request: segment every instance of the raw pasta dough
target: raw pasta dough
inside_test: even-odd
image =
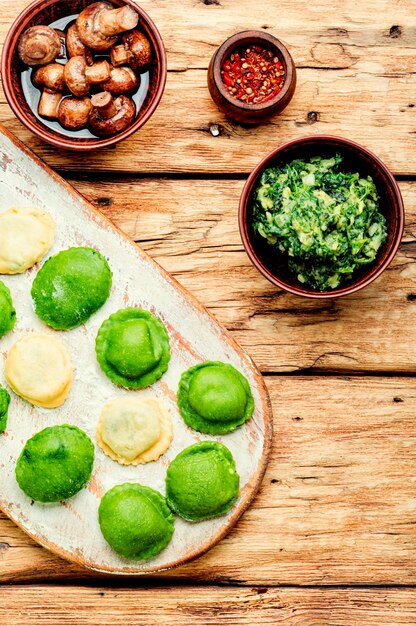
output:
[[[131,396],[123,396],[108,402],[104,407],[97,428],[97,441],[101,448],[110,458],[124,465],[137,465],[156,460],[166,451],[172,440],[172,422],[170,414],[158,398],[139,398]]]
[[[19,274],[31,267],[43,257],[53,245],[55,234],[55,223],[50,215],[38,208],[24,207],[15,207],[0,214],[0,274]]]
[[[13,391],[32,404],[47,408],[55,408],[63,404],[71,388],[73,377],[73,368],[68,350],[61,340],[56,336],[44,333],[33,333],[25,336],[15,343],[10,350],[6,361],[5,370],[6,379]]]
[[[112,487],[103,497],[99,506],[99,525],[105,539],[114,551],[126,558],[139,560],[148,559],[160,553],[170,542],[174,529],[174,517],[166,502],[164,496],[152,488],[138,484],[125,483]]]

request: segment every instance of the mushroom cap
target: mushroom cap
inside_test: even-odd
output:
[[[112,117],[106,119],[102,118],[98,109],[93,107],[91,110],[89,118],[89,125],[92,132],[100,137],[110,137],[122,132],[133,122],[136,112],[135,102],[126,96],[122,95],[114,100],[114,103],[117,110],[116,114]]]
[[[63,127],[69,130],[79,130],[87,126],[90,112],[92,107],[90,98],[88,97],[81,98],[67,97],[62,100],[58,110],[58,120]]]
[[[98,16],[105,11],[114,9],[113,5],[107,2],[101,1],[89,5],[81,12],[77,19],[76,23],[80,40],[86,46],[94,50],[101,51],[107,50],[116,43],[118,36],[106,36],[100,31],[98,23]]]
[[[23,63],[30,66],[45,65],[54,61],[59,56],[61,48],[61,42],[58,33],[52,28],[48,26],[38,25],[29,28],[24,32],[20,38],[18,46],[18,54]]]
[[[36,70],[33,75],[33,83],[38,87],[42,87],[52,92],[64,92],[66,88],[66,83],[64,77],[64,65],[57,63],[51,63],[41,67]]]
[[[127,66],[113,68],[111,69],[110,78],[106,81],[102,83],[102,88],[114,95],[119,95],[129,93],[138,87],[140,82],[139,78],[131,68]]]
[[[91,50],[80,40],[78,28],[76,22],[67,30],[66,41],[66,46],[67,52],[69,57],[80,56],[84,57],[88,65],[93,65],[93,56]]]
[[[84,57],[80,56],[71,57],[64,67],[64,76],[67,87],[75,96],[81,98],[85,96],[89,93],[90,86],[86,76],[86,62]]]
[[[146,36],[141,32],[137,30],[133,30],[124,34],[122,38],[124,44],[130,52],[131,56],[129,62],[130,66],[134,69],[148,65],[151,61],[152,51],[150,42]]]

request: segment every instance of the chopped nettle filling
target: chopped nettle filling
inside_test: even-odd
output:
[[[253,227],[268,243],[287,256],[289,268],[301,283],[319,291],[334,289],[351,278],[356,269],[373,261],[387,237],[386,219],[379,211],[377,190],[372,177],[361,178],[359,174],[341,171],[343,157],[338,153],[333,158],[313,157],[308,160],[297,159],[265,170],[254,193]]]

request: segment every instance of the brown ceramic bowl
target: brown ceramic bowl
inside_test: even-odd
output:
[[[213,55],[208,70],[208,87],[212,98],[220,110],[234,120],[248,124],[257,124],[282,111],[289,103],[293,96],[296,85],[296,68],[293,60],[287,48],[275,37],[263,31],[250,30],[235,34],[224,42]],[[235,98],[229,93],[224,84],[221,75],[221,70],[224,60],[235,50],[243,46],[247,46],[257,44],[263,47],[271,49],[280,60],[286,72],[284,85],[279,93],[268,102],[257,104],[249,104]]]
[[[315,136],[297,139],[281,146],[266,156],[252,172],[246,183],[241,196],[239,211],[239,223],[242,240],[246,251],[253,264],[271,283],[293,294],[313,298],[335,298],[353,293],[368,285],[382,274],[397,253],[403,233],[404,225],[404,210],[402,197],[397,183],[391,173],[381,160],[365,148],[347,139],[328,136]],[[260,235],[255,234],[252,227],[253,209],[253,193],[264,170],[278,162],[288,162],[296,158],[308,158],[315,155],[330,156],[337,152],[341,153],[344,158],[343,166],[347,171],[358,172],[362,176],[372,175],[376,185],[380,200],[380,210],[387,220],[387,240],[379,250],[374,262],[355,272],[353,278],[342,286],[330,291],[314,291],[298,281],[288,268],[286,258],[269,245]]]
[[[50,128],[34,115],[24,95],[22,83],[22,70],[27,69],[20,61],[17,52],[17,44],[22,33],[30,26],[42,24],[47,25],[65,17],[78,14],[94,0],[35,0],[21,13],[11,27],[5,40],[1,63],[1,74],[4,91],[8,102],[17,118],[31,131],[40,138],[58,148],[88,151],[113,145],[127,138],[143,126],[156,110],[164,90],[167,72],[166,55],[162,39],[154,23],[144,11],[133,0],[110,0],[115,7],[131,5],[140,15],[139,27],[152,43],[153,59],[150,69],[150,81],[148,90],[141,108],[132,125],[122,132],[112,137],[103,139],[91,137],[68,136]]]

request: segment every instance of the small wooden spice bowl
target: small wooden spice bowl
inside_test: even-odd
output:
[[[130,136],[145,124],[156,110],[164,90],[167,74],[166,55],[162,39],[155,25],[146,12],[131,0],[110,0],[114,7],[129,5],[139,14],[140,19],[138,27],[150,41],[152,50],[152,61],[149,68],[150,76],[149,86],[144,100],[138,113],[132,124],[122,132],[114,136],[107,138],[72,136],[49,127],[36,116],[26,100],[22,84],[22,71],[26,69],[22,64],[18,56],[18,42],[23,32],[28,28],[35,25],[48,25],[65,17],[78,15],[87,6],[92,4],[93,0],[35,0],[21,13],[10,28],[4,44],[1,62],[1,76],[6,99],[17,118],[32,132],[41,139],[58,148],[82,151],[89,151],[114,145]]]
[[[212,98],[220,110],[232,119],[247,124],[257,124],[282,111],[289,103],[293,96],[296,86],[296,68],[293,60],[287,48],[275,37],[263,31],[253,30],[248,30],[233,35],[222,44],[213,55],[208,70],[208,87]],[[236,50],[242,47],[248,47],[257,45],[265,49],[271,50],[283,66],[285,72],[283,85],[280,91],[269,100],[262,103],[247,103],[230,94],[223,81],[221,71],[225,60]]]
[[[242,192],[239,209],[239,224],[242,241],[246,251],[253,265],[272,283],[282,289],[295,295],[318,299],[336,298],[354,293],[367,286],[380,276],[389,265],[397,253],[403,234],[405,217],[402,196],[398,185],[391,172],[379,158],[367,149],[348,139],[325,135],[300,138],[282,145],[263,158],[250,175]],[[363,177],[370,175],[373,179],[379,196],[379,209],[386,219],[387,231],[387,240],[380,248],[374,261],[355,272],[351,280],[333,290],[315,291],[299,281],[289,270],[286,256],[280,253],[253,230],[253,194],[264,171],[278,163],[316,156],[332,156],[338,152],[345,158],[343,163],[346,171],[357,172]]]

